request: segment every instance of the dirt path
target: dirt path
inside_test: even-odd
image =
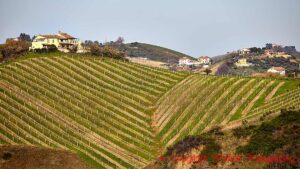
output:
[[[265,94],[265,91],[275,82],[273,81],[272,81],[266,85],[255,97],[255,98],[251,100],[251,101],[248,105],[242,112],[241,115],[242,113],[242,117],[245,117],[247,113],[248,113],[255,103],[260,97],[264,92]]]
[[[211,74],[215,75],[220,66],[224,63],[222,62],[215,64],[211,69],[212,73],[211,71]]]
[[[284,82],[280,82],[269,94],[265,99],[265,101],[267,101],[271,99],[275,94],[280,87],[286,83]]]
[[[250,95],[265,81],[263,80],[261,80],[261,81],[251,88],[251,91],[250,89],[244,97],[243,95],[242,101],[238,102],[238,103],[230,112],[227,116],[222,122],[221,125],[223,125],[227,124],[230,119],[236,112],[244,102],[243,101],[243,100],[247,100]]]
[[[181,108],[182,104],[186,103],[192,100],[189,98],[192,92],[192,90],[194,90],[196,86],[197,86],[202,83],[200,82],[198,78],[195,82],[196,83],[191,84],[187,87],[183,86],[184,91],[178,96],[174,102],[171,103],[172,106],[168,108],[168,109],[159,120],[158,123],[158,130],[161,131],[164,129],[164,128],[168,123],[176,111]],[[163,104],[162,106],[164,106]]]
[[[227,89],[223,94],[219,97],[218,98],[211,107],[210,106],[202,118],[199,120],[199,124],[198,122],[197,125],[193,127],[190,133],[190,134],[194,134],[196,133],[198,128],[203,124],[203,119],[204,119],[208,118],[206,117],[212,114],[208,113],[210,112],[215,108],[216,108],[215,106],[220,104],[223,99],[224,98],[228,95],[229,91],[244,80],[245,79],[240,79],[236,81],[228,88]]]
[[[198,96],[195,98],[193,100],[185,109],[182,114],[185,114],[189,112],[193,107],[195,105],[199,103],[199,99],[202,99],[206,97],[210,97],[211,95],[217,93],[215,92],[221,90],[222,86],[226,84],[224,83],[223,83],[219,86],[218,87],[219,90],[213,90],[213,92],[210,92],[212,87],[216,87],[215,86],[221,79],[220,77],[219,79],[215,81],[211,84],[210,83],[209,88],[204,88],[200,91]],[[191,126],[189,124],[191,123],[193,118],[197,115],[197,113],[193,113],[189,120],[182,126],[179,129],[177,133],[172,139],[174,138],[175,139],[180,135],[183,130]],[[173,129],[179,127],[175,124],[179,124],[185,116],[182,115],[177,119],[178,123],[173,124]],[[211,100],[206,98],[199,108],[197,110],[208,104],[207,103]],[[173,130],[168,130],[162,138],[162,140],[166,138]],[[233,79],[226,81],[229,82]],[[211,93],[206,93],[209,92]]]

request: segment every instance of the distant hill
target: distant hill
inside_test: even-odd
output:
[[[191,56],[185,54],[166,48],[154,45],[144,43],[134,42],[133,43],[129,43],[124,45],[122,45],[121,50],[125,52],[128,56],[133,57],[145,57],[151,60],[159,61],[163,62],[172,63],[177,63],[179,59],[183,57],[187,57],[193,59]]]

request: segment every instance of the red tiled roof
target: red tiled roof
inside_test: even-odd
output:
[[[202,56],[199,58],[205,59],[209,59],[209,57],[207,56]]]
[[[279,71],[284,71],[286,69],[282,67],[273,67],[274,70]]]
[[[62,39],[62,37],[57,35],[39,35],[46,38],[53,38]]]
[[[59,32],[58,34],[54,35],[39,35],[46,38],[50,38],[65,39],[76,39],[76,38],[68,34],[63,32]]]
[[[60,35],[66,38],[67,39],[74,39],[76,38],[68,34],[63,32],[59,32],[58,35],[59,37]]]

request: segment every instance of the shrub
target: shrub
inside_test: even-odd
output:
[[[269,121],[262,123],[257,129],[253,130],[253,134],[252,134],[248,144],[244,146],[239,146],[237,149],[237,153],[248,154],[258,154],[269,155],[277,149],[281,148],[288,145],[296,145],[292,142],[299,140],[299,135],[295,131],[297,128],[297,126],[300,122],[300,111],[291,111],[283,110],[279,116]],[[236,129],[234,135],[238,136],[243,135],[246,130]],[[279,134],[283,132],[285,134]]]
[[[3,160],[7,160],[11,159],[12,155],[11,153],[7,152],[5,152],[2,157]]]
[[[70,53],[76,53],[78,49],[78,48],[79,47],[76,46],[72,47],[69,49]]]
[[[11,57],[16,57],[26,52],[28,52],[30,44],[28,42],[21,40],[15,41],[17,40],[9,40],[3,45],[1,45],[0,50],[1,55],[2,59],[2,60],[7,59]]]
[[[43,53],[56,52],[58,50],[56,46],[54,45],[48,45],[48,47],[47,48],[35,49],[35,52],[39,53]]]
[[[108,46],[101,46],[94,44],[93,43],[90,47],[90,51],[92,55],[104,57],[107,57],[117,59],[125,59],[125,53],[120,51],[115,48]]]

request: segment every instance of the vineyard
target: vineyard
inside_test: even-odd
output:
[[[159,156],[162,151],[188,135],[194,135],[199,134],[217,125],[230,125],[236,122],[260,116],[269,112],[276,112],[283,108],[300,106],[300,89],[294,81],[276,79],[221,76],[207,76],[192,74],[184,72],[174,72],[106,58],[102,58],[71,56],[57,56],[53,57],[43,57],[26,59],[5,65],[0,68],[0,144],[20,144],[59,148],[73,151],[86,161],[97,168],[142,168]]]

